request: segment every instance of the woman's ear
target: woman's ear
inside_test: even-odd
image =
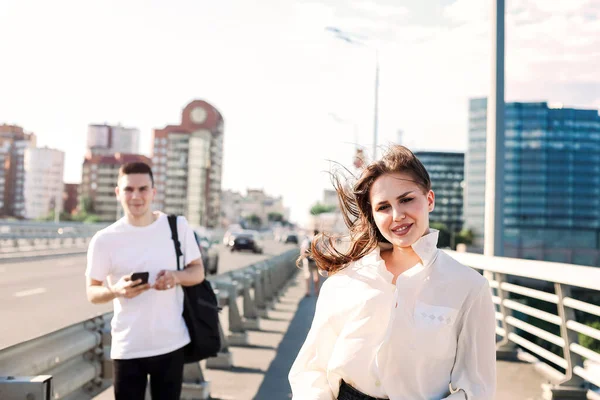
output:
[[[427,195],[428,205],[428,211],[431,212],[434,210],[435,206],[435,195],[433,191],[431,190],[430,190]]]

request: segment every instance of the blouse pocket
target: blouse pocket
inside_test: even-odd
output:
[[[430,358],[443,359],[454,357],[456,350],[456,339],[455,322],[458,314],[458,310],[452,308],[432,305],[421,302],[416,302],[413,316],[414,320],[415,347],[418,352]]]

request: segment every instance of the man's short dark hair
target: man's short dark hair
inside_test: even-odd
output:
[[[152,187],[154,187],[154,180],[152,171],[151,167],[147,164],[143,162],[131,162],[124,164],[120,167],[119,172],[118,179],[125,175],[136,174],[148,174],[150,177],[152,183]]]

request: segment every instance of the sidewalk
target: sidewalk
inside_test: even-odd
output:
[[[216,400],[284,400],[292,398],[287,376],[292,364],[302,345],[310,327],[316,303],[316,297],[304,298],[304,281],[301,273],[297,273],[285,294],[276,305],[274,310],[269,310],[269,319],[261,319],[261,331],[248,331],[249,347],[229,347],[233,355],[234,368],[229,371],[214,370],[203,368],[205,379],[211,382],[211,396]]]

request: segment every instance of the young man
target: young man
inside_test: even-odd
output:
[[[183,292],[180,286],[194,285],[203,281],[205,277],[199,249],[191,229],[184,217],[178,217],[178,232],[184,257],[185,269],[178,271],[174,246],[166,213],[152,212],[151,205],[156,193],[151,168],[144,163],[136,162],[123,165],[119,170],[118,185],[114,191],[125,212],[124,217],[96,234],[89,245],[87,271],[87,297],[90,302],[97,304],[113,301],[113,306],[111,358],[114,362],[114,391],[116,400],[143,400],[149,375],[152,398],[156,400],[180,399],[184,364],[183,347],[191,341],[182,315],[183,307]],[[131,280],[132,273],[145,273],[149,274],[148,283],[142,283],[142,279]]]

